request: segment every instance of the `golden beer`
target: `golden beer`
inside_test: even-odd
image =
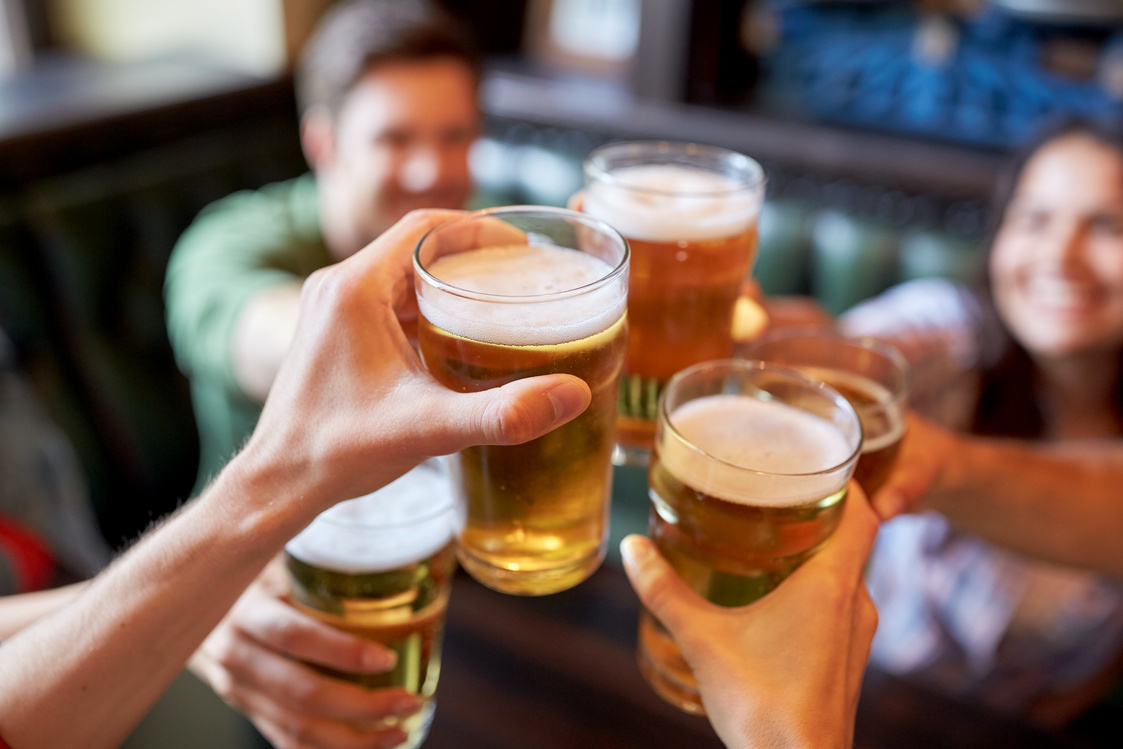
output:
[[[341,630],[384,645],[398,654],[394,670],[376,674],[350,673],[311,663],[306,664],[329,676],[350,681],[372,689],[397,687],[424,698],[421,711],[402,718],[391,716],[375,724],[379,726],[396,725],[410,735],[406,747],[418,747],[424,741],[434,713],[446,608],[456,564],[453,539],[454,513],[447,480],[424,465],[378,493],[340,504],[324,513],[285,547],[292,604],[302,611]]]
[[[618,440],[639,463],[652,445],[659,391],[675,372],[698,362],[731,356],[733,348],[732,328],[735,304],[757,254],[757,222],[764,186],[763,172],[756,162],[734,152],[688,144],[650,143],[613,144],[594,151],[586,161],[585,211],[615,226],[630,241],[631,261],[628,308],[630,335],[625,375],[621,382]]]
[[[794,368],[833,387],[850,401],[861,419],[864,433],[863,450],[854,474],[869,498],[886,482],[895,462],[906,427],[908,393],[911,386],[911,367],[894,347],[871,338],[847,338],[827,332],[812,332],[805,330],[780,330],[762,337],[748,348],[747,356]]]
[[[886,388],[873,380],[847,371],[810,367],[801,369],[809,376],[824,381],[849,400],[861,419],[864,436],[862,452],[856,467],[854,476],[868,496],[872,496],[887,480],[897,457],[906,426],[904,405]]]
[[[462,566],[480,582],[502,592],[537,596],[570,588],[591,575],[603,560],[607,535],[618,382],[626,346],[626,263],[613,266],[590,254],[556,246],[523,244],[470,250],[443,257],[427,266],[426,272],[450,287],[471,289],[485,299],[438,293],[436,288],[420,288],[418,342],[427,369],[441,384],[463,393],[497,387],[524,377],[563,372],[583,378],[592,391],[592,403],[580,416],[549,433],[521,445],[472,447],[462,451],[451,461],[452,479],[461,500],[458,555]],[[507,304],[493,300],[488,289],[507,291]]]
[[[648,532],[664,556],[691,587],[712,602],[724,606],[743,606],[765,595],[825,544],[838,525],[850,475],[860,447],[861,431],[857,416],[843,397],[791,371],[739,362],[713,362],[690,368],[668,386],[660,416],[657,439],[648,472],[652,508]],[[642,673],[664,699],[689,712],[704,713],[693,676],[672,637],[646,609],[640,617],[638,657]]]

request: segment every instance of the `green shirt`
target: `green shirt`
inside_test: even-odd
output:
[[[206,207],[179,240],[170,258],[164,287],[169,335],[179,368],[189,378],[200,443],[200,464],[195,490],[196,494],[243,445],[260,417],[261,405],[244,393],[237,382],[233,368],[231,342],[234,326],[243,304],[263,289],[308,277],[313,272],[334,262],[323,240],[318,211],[318,194],[313,176],[309,174],[292,180],[269,185],[259,190],[239,192]]]

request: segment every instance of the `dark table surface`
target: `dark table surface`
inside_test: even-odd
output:
[[[626,749],[716,748],[722,746],[705,719],[680,712],[657,697],[642,678],[635,663],[636,624],[640,605],[618,565],[618,556],[611,552],[608,561],[593,577],[570,591],[541,598],[519,598],[490,591],[460,572],[450,604],[436,717],[425,749]],[[873,749],[912,747],[1118,747],[1119,730],[1112,739],[1048,732],[986,712],[976,706],[939,695],[871,668],[865,678],[855,733],[855,747]],[[646,502],[642,471],[617,471],[610,551],[624,533],[643,530]]]
[[[680,712],[657,697],[642,678],[634,660],[638,603],[621,570],[608,564],[586,582],[570,591],[543,598],[518,598],[491,591],[462,574],[457,581],[450,607],[436,717],[425,749],[639,749],[718,748],[722,746],[706,720]],[[870,749],[913,747],[1047,747],[1070,748],[1120,746],[1107,741],[1043,731],[931,692],[871,668],[866,675],[858,714],[854,747]]]

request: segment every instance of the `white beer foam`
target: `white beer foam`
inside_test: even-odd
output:
[[[670,419],[676,431],[708,455],[723,461],[719,463],[688,448],[672,437],[660,443],[660,459],[672,474],[695,489],[724,500],[747,505],[777,507],[795,506],[823,499],[839,490],[849,476],[849,471],[840,470],[819,474],[843,463],[852,452],[842,432],[831,422],[802,410],[782,403],[763,401],[747,395],[721,394],[699,398],[685,403],[672,413]]]
[[[853,404],[860,417],[866,412],[884,411],[884,420],[890,424],[889,430],[873,439],[867,432],[864,436],[863,452],[873,452],[889,445],[901,438],[906,430],[906,417],[902,403],[897,402],[889,389],[875,381],[856,373],[826,368],[801,366],[795,368],[812,378],[821,380],[833,387],[837,384],[862,393],[874,400],[876,404]]]
[[[493,300],[483,302],[424,287],[418,299],[420,311],[432,324],[454,335],[477,341],[517,346],[550,345],[583,339],[607,329],[623,315],[626,302],[622,280],[579,295],[557,299],[550,296],[596,282],[611,273],[612,267],[599,258],[583,252],[551,245],[510,245],[469,251],[442,257],[427,269],[432,276],[457,288],[479,293],[523,298],[509,303]],[[523,300],[543,296],[540,302]]]
[[[286,551],[306,564],[341,573],[360,574],[390,570],[416,562],[432,555],[449,543],[453,536],[452,489],[447,475],[428,465],[422,465],[374,493],[340,503],[325,511],[286,545]],[[437,513],[440,508],[449,508],[436,519],[423,522],[413,522]]]
[[[682,165],[653,164],[618,168],[612,172],[613,183],[594,181],[586,189],[583,210],[590,215],[606,222],[630,239],[662,242],[718,240],[738,235],[748,230],[758,216],[761,205],[760,191],[752,189],[724,175]]]

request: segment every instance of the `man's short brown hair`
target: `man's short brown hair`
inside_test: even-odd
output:
[[[304,48],[296,72],[296,88],[298,103],[302,113],[315,106],[325,106],[333,115],[337,113],[353,86],[372,68],[388,62],[423,61],[446,57],[461,61],[478,79],[481,67],[480,57],[474,43],[449,16],[429,3],[412,0],[346,0],[329,9]]]

